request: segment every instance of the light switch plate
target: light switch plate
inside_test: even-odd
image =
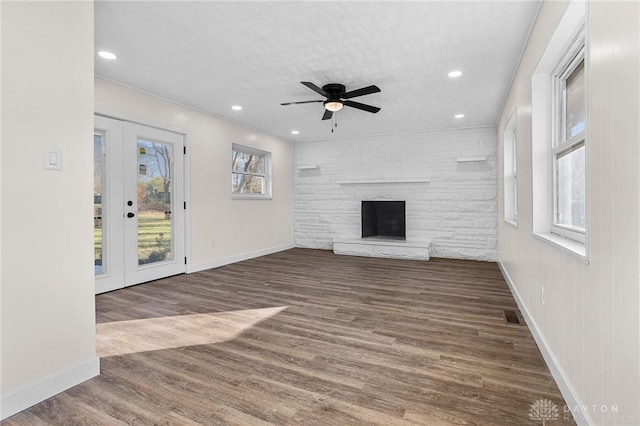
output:
[[[55,148],[45,147],[43,154],[44,165],[44,169],[49,170],[61,170],[61,148]]]

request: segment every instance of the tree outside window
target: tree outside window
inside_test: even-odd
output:
[[[237,145],[233,145],[232,152],[232,194],[236,195],[263,196],[269,196],[269,181],[270,155],[269,153]]]

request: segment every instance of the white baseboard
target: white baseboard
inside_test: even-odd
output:
[[[570,407],[574,418],[577,424],[581,426],[586,426],[595,424],[587,413],[582,410],[583,406],[575,390],[570,384],[564,371],[551,351],[539,329],[536,322],[530,314],[526,306],[504,266],[499,259],[498,264],[504,278],[508,285],[520,311],[521,312],[552,375],[568,407]],[[563,409],[559,407],[562,414]]]
[[[3,420],[51,397],[83,382],[100,374],[100,359],[96,357],[60,372],[53,374],[34,384],[21,389],[7,396],[2,396],[0,404],[0,420]]]
[[[203,263],[195,265],[187,265],[186,272],[191,273],[197,272],[209,269],[217,268],[222,266],[250,259],[267,255],[282,251],[288,250],[296,247],[295,243],[291,243],[278,246],[271,247],[264,249],[235,256],[220,259],[215,261]]]

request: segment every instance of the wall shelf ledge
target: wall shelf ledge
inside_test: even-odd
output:
[[[335,182],[341,185],[348,185],[371,184],[402,184],[425,183],[429,183],[431,179],[423,178],[376,178],[372,179],[359,179],[337,180]]]

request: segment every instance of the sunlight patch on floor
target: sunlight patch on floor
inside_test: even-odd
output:
[[[230,340],[256,324],[277,314],[287,308],[287,306],[223,312],[177,316],[121,321],[97,324],[97,352],[99,357],[103,357],[189,346],[219,343]]]

